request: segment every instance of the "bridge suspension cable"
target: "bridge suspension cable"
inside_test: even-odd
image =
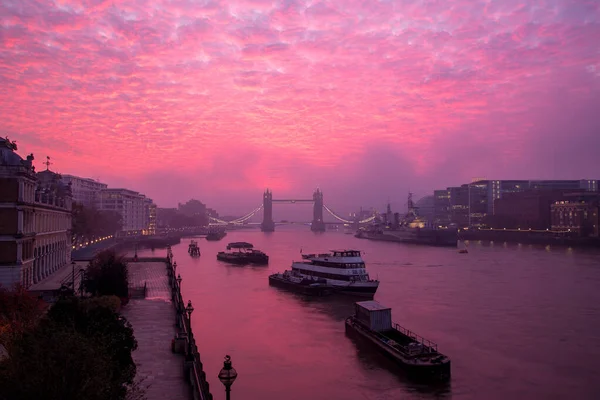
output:
[[[209,217],[210,220],[217,222],[221,224],[239,224],[244,222],[251,218],[259,211],[263,208],[263,205],[260,205],[259,207],[242,217],[235,219],[236,220],[227,221],[217,218],[213,217]]]
[[[330,213],[333,217],[342,222],[350,224],[355,223],[356,221],[348,220],[343,218],[339,216],[328,207],[324,204],[323,203],[323,208]],[[360,223],[365,223],[373,221],[376,217],[374,215],[370,217],[363,220],[358,221]]]

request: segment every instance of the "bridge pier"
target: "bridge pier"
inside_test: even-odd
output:
[[[311,230],[314,232],[324,232],[326,229],[325,224],[323,218],[323,194],[318,188],[313,195],[314,204],[313,209],[313,220],[311,224]]]
[[[275,229],[275,224],[273,220],[273,209],[272,211],[273,203],[272,193],[268,188],[263,195],[263,220],[261,224],[261,231],[266,232],[273,232]]]

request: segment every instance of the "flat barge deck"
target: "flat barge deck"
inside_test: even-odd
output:
[[[394,360],[405,369],[409,377],[420,380],[446,381],[450,379],[451,373],[451,363],[449,358],[439,352],[436,344],[397,324],[392,324],[391,317],[391,309],[383,306],[375,301],[355,302],[355,314],[345,320],[346,333],[350,336],[358,337],[366,340],[376,347],[386,355]]]

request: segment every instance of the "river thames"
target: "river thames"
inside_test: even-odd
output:
[[[278,228],[278,232],[266,233],[251,230],[230,232],[219,243],[198,239],[202,255],[194,260],[187,254],[188,238],[172,248],[181,275],[183,296],[194,303],[192,323],[214,400],[224,399],[224,388],[217,378],[224,356],[229,353],[239,376],[232,388],[231,399],[299,400],[430,399],[596,399],[600,389],[600,253],[574,249],[497,243],[493,244],[470,243],[469,254],[460,254],[454,249],[362,240],[340,232],[313,233],[306,227]],[[437,386],[415,384],[403,378],[401,370],[366,344],[354,341],[345,336],[344,321],[353,311],[353,298],[345,296],[311,299],[268,286],[268,274],[289,269],[292,261],[301,258],[300,251],[312,253],[344,248],[361,250],[370,276],[381,281],[375,300],[391,308],[394,321],[438,344],[439,350],[452,359],[452,378],[449,384]],[[249,241],[270,256],[269,266],[233,266],[216,261],[216,253],[234,241]],[[163,249],[153,252],[163,255]],[[146,249],[140,255],[152,253]]]

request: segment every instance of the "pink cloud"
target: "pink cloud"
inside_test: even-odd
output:
[[[129,185],[168,205],[189,197],[236,197],[243,208],[240,192],[261,192],[267,185],[283,193],[309,192],[318,184],[342,207],[359,206],[340,194],[379,176],[396,181],[387,171],[403,171],[391,194],[381,194],[385,187],[371,182],[355,200],[363,206],[389,195],[400,196],[409,188],[423,193],[483,175],[493,178],[559,177],[586,177],[600,168],[600,162],[593,152],[581,151],[597,144],[599,98],[600,80],[597,46],[600,41],[600,7],[596,1],[542,0],[533,5],[516,1],[403,1],[395,2],[272,0],[215,1],[159,0],[150,4],[136,0],[74,2],[65,0],[54,3],[32,0],[0,2],[0,111],[0,134],[17,139],[23,152],[35,152],[38,162],[48,153],[62,172],[102,178],[115,187]],[[166,192],[149,177],[162,176],[187,187]],[[562,143],[569,153],[558,159],[547,154],[560,150],[552,143]],[[193,183],[201,176],[201,188]]]

